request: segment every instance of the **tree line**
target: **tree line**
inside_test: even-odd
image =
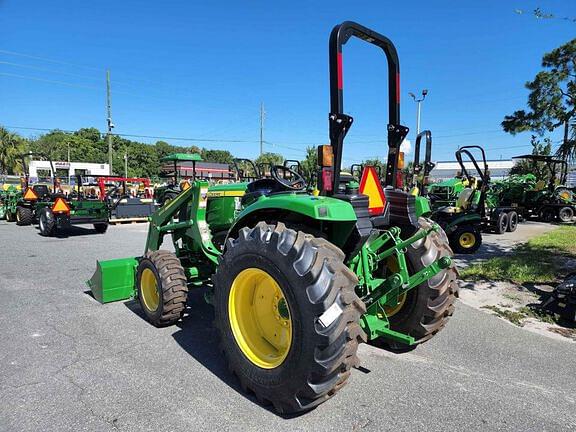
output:
[[[108,162],[108,144],[105,135],[95,128],[82,128],[73,132],[54,130],[34,138],[27,138],[0,126],[0,174],[18,175],[23,174],[22,160],[21,155],[30,152],[47,154],[53,161],[87,162],[103,164]],[[161,140],[151,144],[131,140],[115,135],[112,137],[113,157],[113,173],[124,175],[124,154],[128,155],[128,177],[155,177],[160,174],[161,158],[173,153],[195,153],[200,155],[205,162],[233,164],[234,155],[229,150],[211,149],[195,146],[176,146]],[[267,163],[282,164],[284,159],[281,155],[274,153],[264,153],[256,159],[254,163]]]

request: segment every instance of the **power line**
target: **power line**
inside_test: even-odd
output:
[[[49,83],[62,85],[70,87],[74,87],[95,90],[100,90],[100,88],[92,86],[88,86],[79,84],[71,83],[63,81],[51,80],[46,79],[15,74],[0,72],[0,75],[5,76],[31,80],[36,81]]]
[[[156,139],[180,141],[201,142],[244,143],[253,143],[257,140],[224,139],[208,138],[175,137],[169,136],[162,136],[146,135],[121,133],[113,133],[110,135],[121,137],[147,138],[152,139]],[[73,133],[77,131],[63,129],[28,127],[5,125],[4,127],[11,129],[41,131],[59,131],[69,133]],[[99,131],[100,134],[105,135],[104,132]]]
[[[64,65],[77,67],[102,72],[103,68],[97,68],[89,66],[76,64],[74,63],[57,60],[52,59],[18,52],[0,49],[0,53],[15,56],[23,57],[41,61]]]

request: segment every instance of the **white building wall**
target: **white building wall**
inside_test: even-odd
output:
[[[85,170],[87,175],[108,175],[109,171],[109,164],[86,163],[80,162],[73,162],[53,161],[54,169],[57,170],[68,170],[68,177],[73,177],[77,170]],[[38,177],[38,171],[40,170],[51,171],[50,161],[44,161],[34,160],[29,162],[29,173],[31,178],[34,179]]]

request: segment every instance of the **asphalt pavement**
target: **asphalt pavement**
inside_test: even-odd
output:
[[[97,259],[109,259],[142,254],[147,225],[112,226],[104,236],[80,227],[64,238],[42,238],[35,227],[20,227],[0,221],[0,418],[0,431],[358,431],[563,431],[576,430],[576,345],[529,333],[495,317],[459,303],[454,317],[439,335],[410,353],[395,354],[364,344],[360,348],[363,369],[354,371],[348,385],[335,397],[312,412],[296,417],[280,417],[241,391],[235,378],[229,374],[217,347],[217,334],[212,327],[213,309],[203,303],[201,292],[192,293],[187,314],[180,325],[158,330],[144,321],[136,304],[130,301],[101,305],[90,296],[84,283],[93,273]]]

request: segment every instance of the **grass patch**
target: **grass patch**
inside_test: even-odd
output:
[[[482,308],[490,310],[496,315],[507,320],[520,327],[524,327],[524,319],[533,318],[545,323],[552,324],[557,324],[560,318],[557,314],[552,313],[542,309],[525,306],[517,310],[503,309],[495,305],[488,305],[480,307]]]
[[[487,306],[482,306],[482,308],[490,310],[495,314],[503,318],[520,327],[524,326],[523,321],[527,316],[523,313],[518,311],[506,310],[494,305],[485,305]]]
[[[474,280],[486,279],[491,280],[508,280],[518,284],[522,284],[527,282],[538,283],[554,282],[559,275],[564,260],[558,258],[576,258],[576,226],[560,226],[555,230],[532,239],[526,243],[515,248],[513,252],[507,256],[495,257],[481,263],[472,265],[460,272],[463,279]]]

